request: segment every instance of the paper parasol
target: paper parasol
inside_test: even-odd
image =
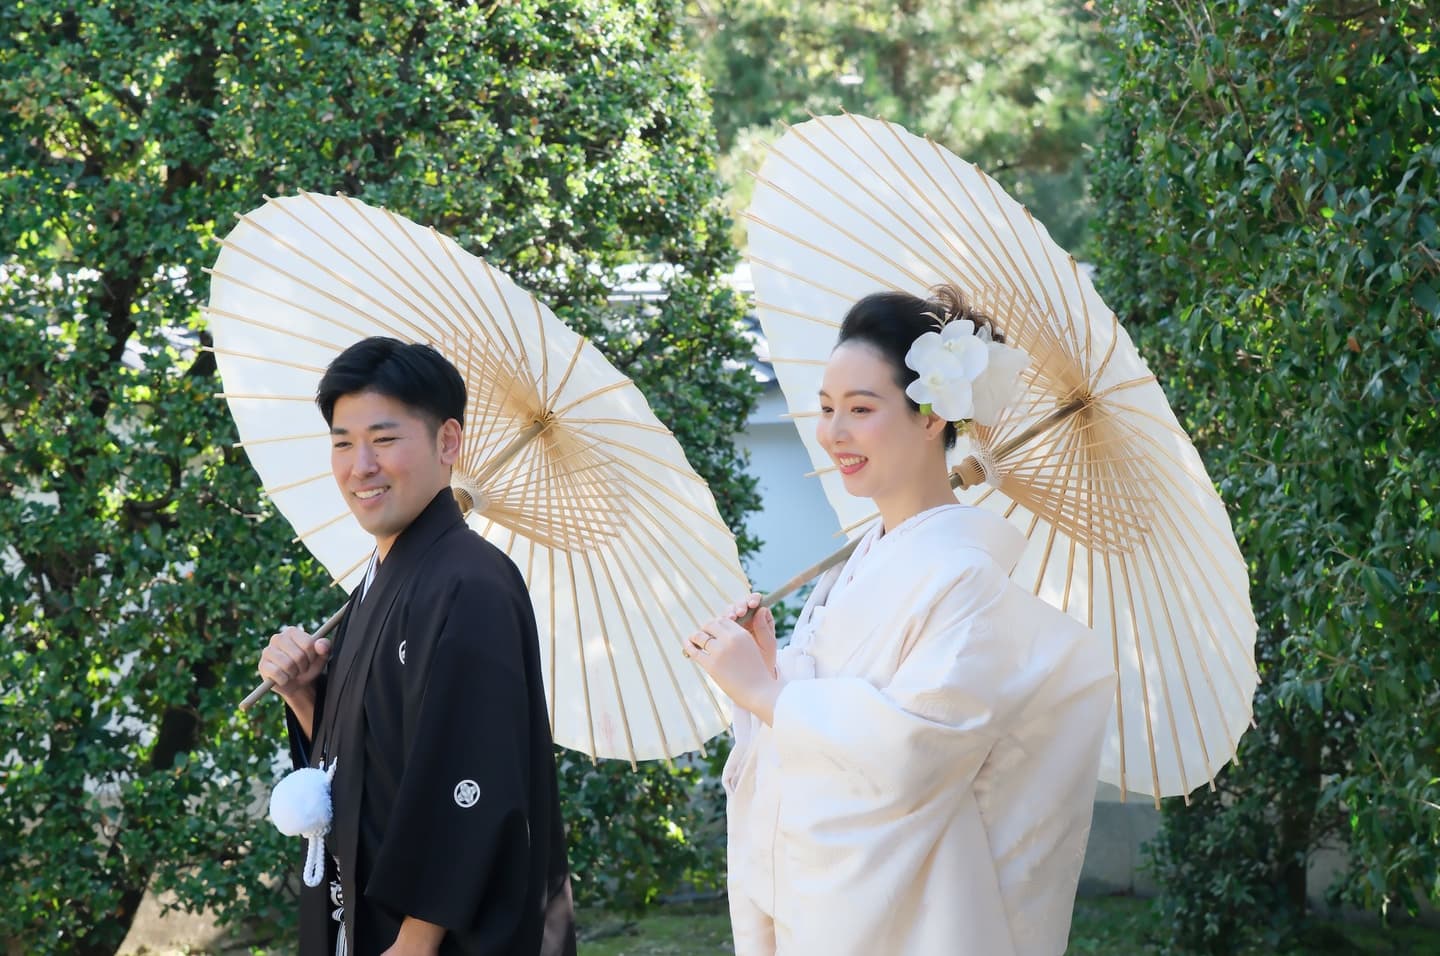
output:
[[[638,760],[668,757],[700,747],[729,723],[728,704],[698,668],[674,653],[674,638],[748,590],[731,533],[720,519],[710,492],[635,386],[533,296],[452,240],[390,212],[344,197],[304,194],[270,201],[243,217],[226,239],[214,268],[208,316],[226,397],[248,454],[270,497],[306,546],[348,592],[361,581],[374,542],[351,515],[329,472],[329,435],[313,400],[320,375],[338,352],[366,336],[383,335],[436,346],[460,370],[469,390],[462,453],[451,483],[472,527],[509,555],[526,578],[535,606],[554,739],[565,747],[596,756]]]

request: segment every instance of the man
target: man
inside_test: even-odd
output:
[[[273,636],[258,666],[287,704],[287,723],[296,766],[335,766],[327,878],[301,895],[301,956],[447,954],[482,956],[568,956],[576,951],[568,873],[533,611],[522,578],[508,558],[466,527],[449,488],[450,471],[460,453],[466,386],[454,366],[429,347],[376,336],[349,347],[330,364],[318,387],[317,403],[331,431],[333,476],[358,522],[376,541],[366,580],[352,595],[333,645],[290,626]]]

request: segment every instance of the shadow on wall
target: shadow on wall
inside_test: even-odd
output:
[[[1079,895],[1096,896],[1123,894],[1154,896],[1159,890],[1154,878],[1145,868],[1144,846],[1159,831],[1160,816],[1149,797],[1132,795],[1122,802],[1119,789],[1101,782],[1098,786],[1090,836],[1079,885]]]

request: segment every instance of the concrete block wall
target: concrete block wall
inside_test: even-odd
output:
[[[1159,830],[1160,815],[1149,798],[1130,794],[1122,803],[1120,791],[1112,785],[1101,783],[1098,787],[1090,836],[1079,887],[1080,894],[1094,896],[1120,894],[1150,896],[1158,892],[1154,879],[1144,868],[1144,846]]]

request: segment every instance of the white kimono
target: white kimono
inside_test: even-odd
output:
[[[736,744],[723,773],[728,796],[730,904],[737,956],[1050,956],[1064,952],[1089,829],[1101,747],[1116,685],[1111,654],[1096,634],[1008,580],[1026,542],[1020,533],[993,513],[955,504],[923,512],[882,536],[878,526],[866,534],[850,561],[820,579],[778,664],[785,684],[768,728],[743,710],[736,715]]]

